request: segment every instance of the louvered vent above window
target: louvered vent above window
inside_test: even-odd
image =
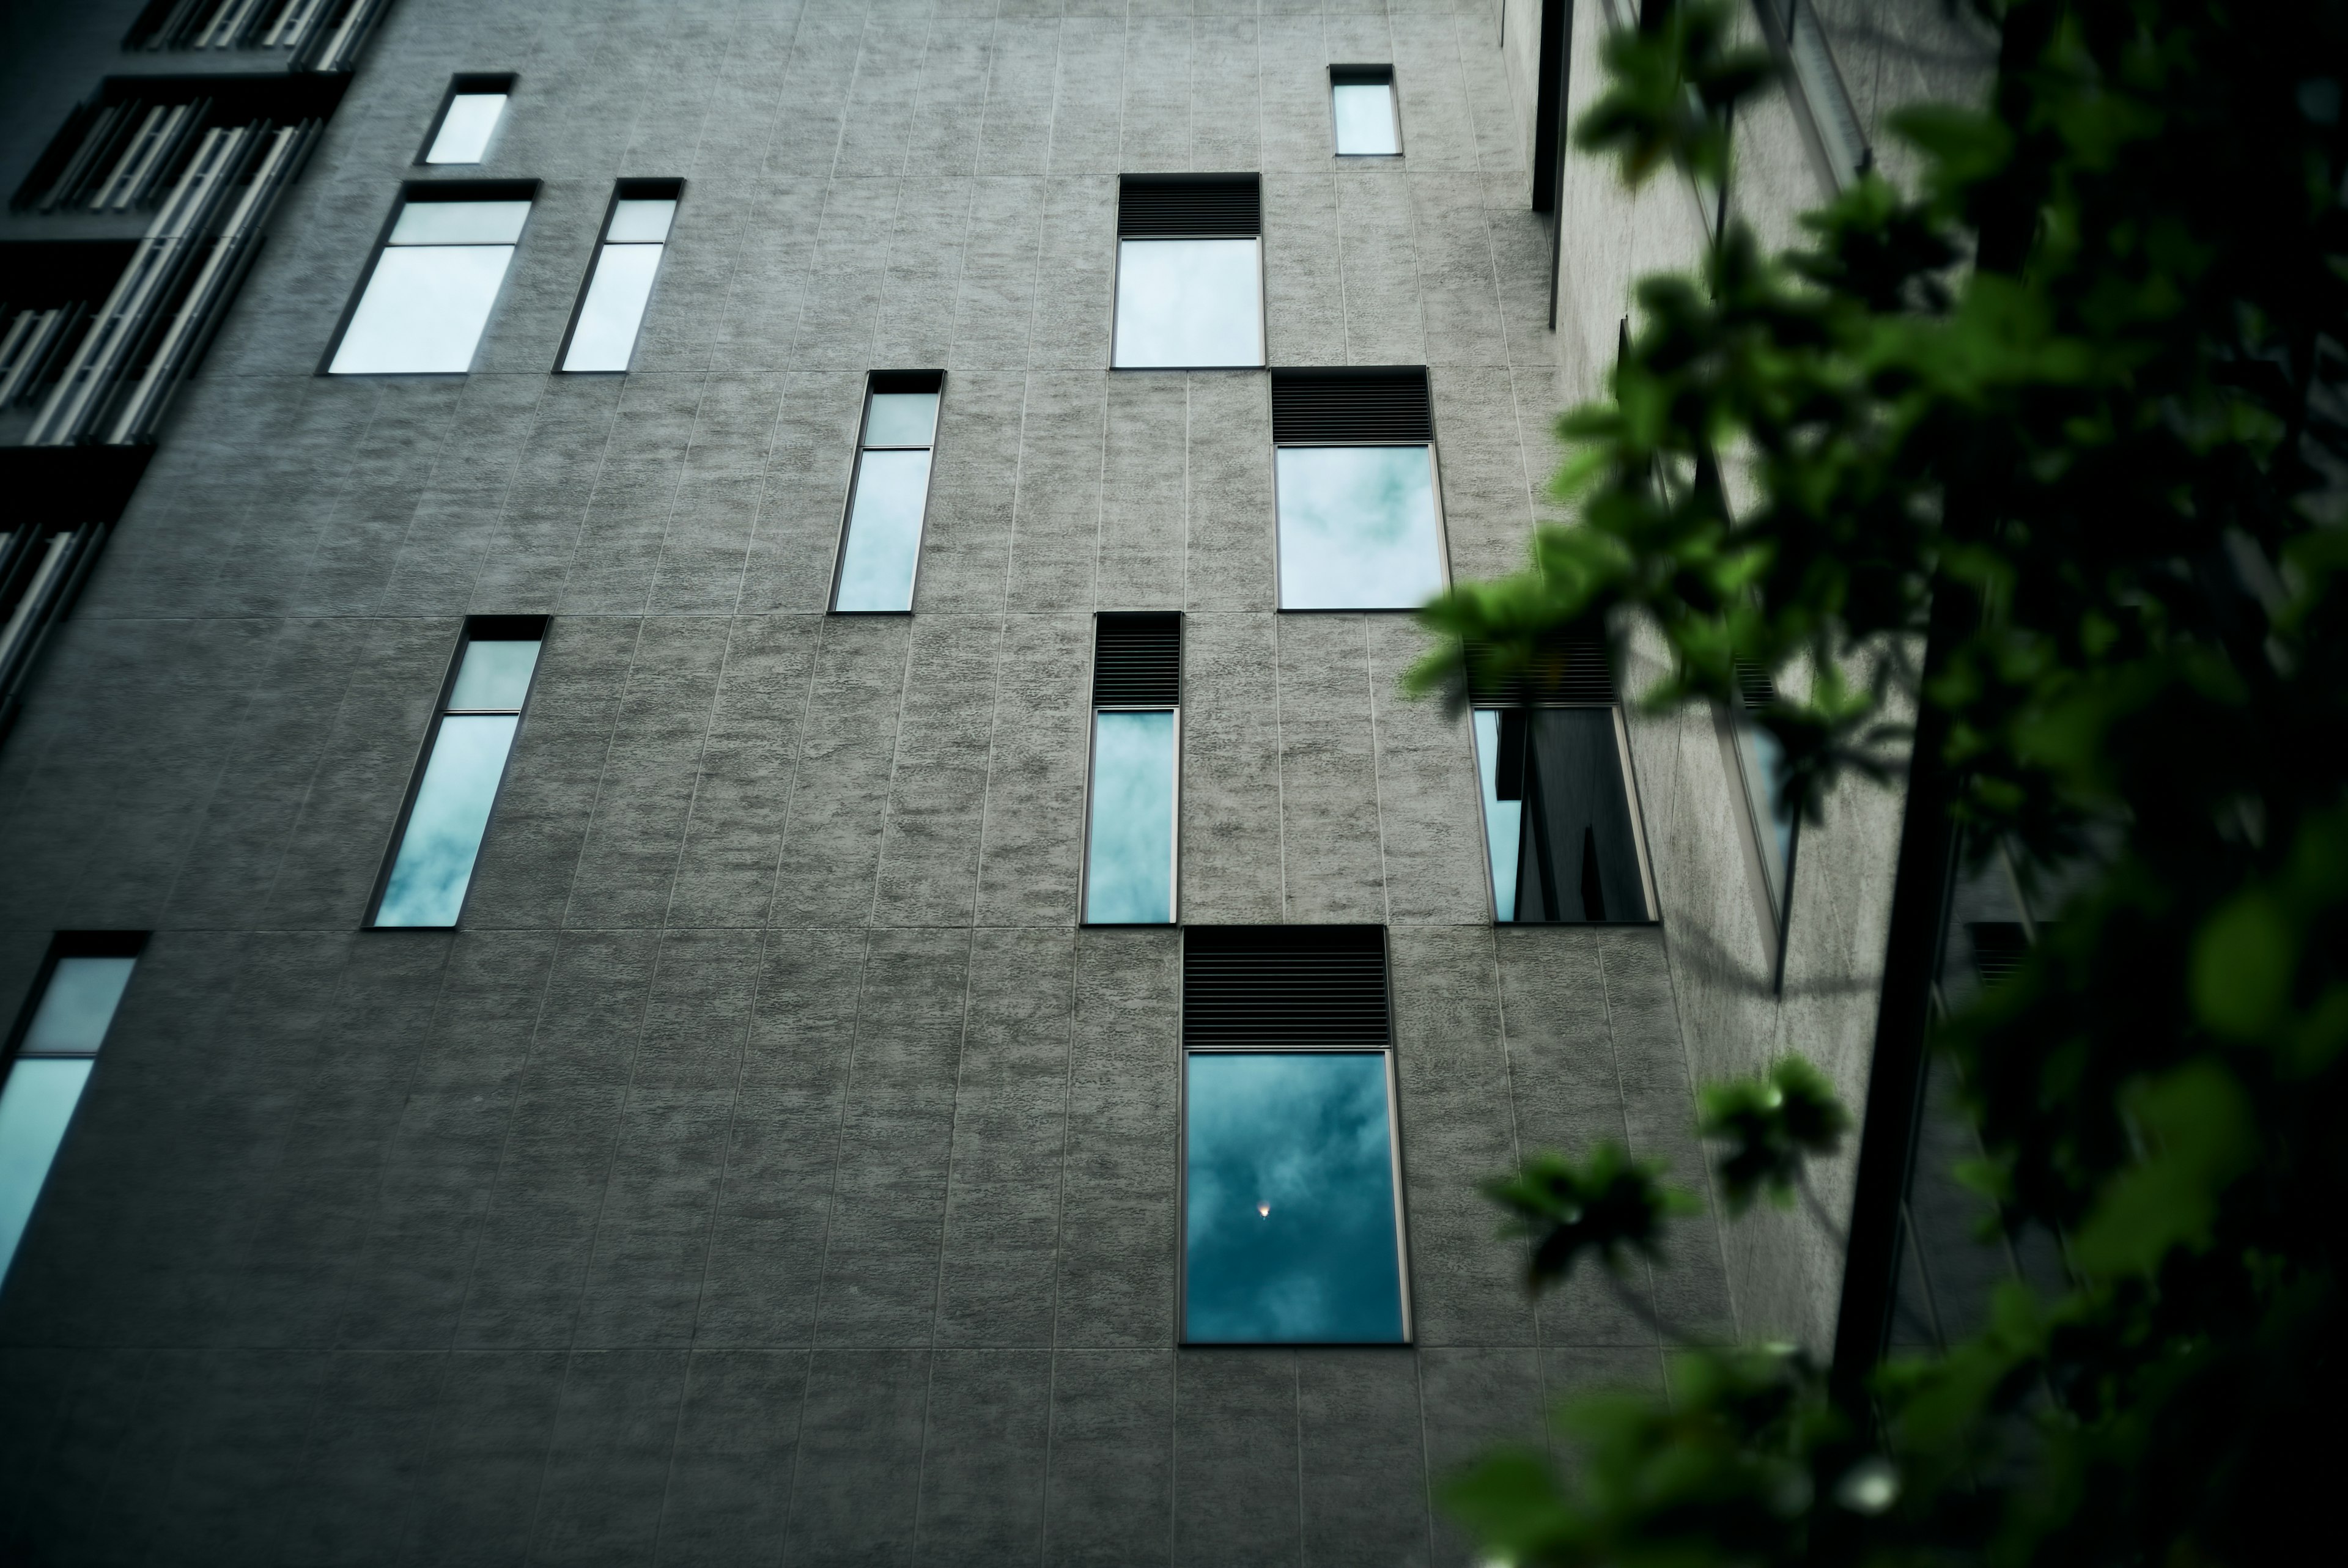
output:
[[[2010,978],[2022,965],[2029,946],[2020,922],[1973,922],[1968,927],[1972,938],[1976,972],[1982,985],[1994,985]]]
[[[1733,661],[1732,676],[1740,705],[1747,712],[1766,708],[1776,701],[1776,694],[1772,676],[1768,671],[1741,660]]]
[[[1186,1048],[1292,1048],[1381,1049],[1391,1042],[1383,927],[1190,927],[1185,932],[1183,1039]]]
[[[1122,239],[1214,238],[1254,238],[1262,232],[1261,189],[1258,175],[1216,176],[1125,176],[1121,182],[1117,234]]]
[[[1618,701],[1604,643],[1597,636],[1558,640],[1540,650],[1528,663],[1504,674],[1496,669],[1489,645],[1471,641],[1465,650],[1474,701],[1478,706],[1576,705],[1609,705]]]
[[[1309,446],[1426,443],[1433,441],[1431,405],[1425,370],[1415,367],[1396,370],[1354,371],[1280,371],[1272,378],[1274,444]]]
[[[1097,618],[1093,692],[1095,707],[1166,708],[1180,705],[1180,615],[1170,614],[1103,614]]]

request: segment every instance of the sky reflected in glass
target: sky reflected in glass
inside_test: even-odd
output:
[[[863,442],[867,447],[926,446],[932,443],[940,394],[933,392],[918,393],[875,393],[870,397]]]
[[[519,719],[512,714],[448,716],[441,723],[375,924],[381,927],[448,927],[456,924]]]
[[[1120,241],[1117,293],[1115,365],[1127,368],[1252,366],[1263,364],[1258,240],[1252,239]]]
[[[1400,152],[1390,83],[1337,83],[1333,89],[1336,149],[1342,155],[1392,155]]]
[[[1497,762],[1499,747],[1499,712],[1485,710],[1474,712],[1475,740],[1497,920],[1507,923],[1515,920],[1516,889],[1519,861],[1523,804],[1520,800],[1501,801],[1497,794]]]
[[[448,705],[450,710],[521,708],[541,644],[536,640],[483,640],[469,641]]]
[[[1405,1337],[1385,1057],[1375,1053],[1199,1053],[1187,1056],[1185,1338],[1218,1342],[1396,1342]]]
[[[1749,723],[1744,726],[1746,738],[1755,767],[1755,785],[1760,795],[1759,805],[1770,829],[1776,855],[1772,879],[1782,891],[1785,867],[1790,856],[1795,818],[1783,807],[1781,791],[1785,779],[1785,762],[1783,745],[1768,731]]]
[[[505,245],[396,246],[385,249],[330,366],[332,374],[466,373],[469,366],[514,249]]]
[[[528,200],[469,201],[422,200],[405,203],[395,223],[387,243],[396,246],[478,244],[481,245],[512,244],[518,241],[531,206]]]
[[[665,246],[658,244],[605,244],[602,249],[561,367],[568,372],[624,372],[627,368]]]
[[[1091,923],[1166,923],[1172,919],[1176,734],[1176,715],[1170,712],[1103,712],[1096,714],[1091,809],[1085,917]]]
[[[429,164],[476,163],[483,159],[490,138],[508,99],[506,94],[459,94],[453,97],[425,161]]]
[[[1444,588],[1443,563],[1429,447],[1403,446],[1282,447],[1276,454],[1280,546],[1280,598],[1283,609],[1416,609]]]
[[[100,1045],[137,961],[130,957],[69,957],[59,958],[19,1050],[30,1053],[64,1052],[95,1053]]]
[[[677,205],[675,199],[623,199],[616,201],[604,236],[607,243],[661,242],[667,237]]]
[[[94,1061],[82,1058],[19,1058],[10,1071],[5,1088],[0,1088],[0,1276],[5,1276]]]
[[[925,449],[862,452],[834,608],[845,611],[903,611],[911,609],[932,453]]]

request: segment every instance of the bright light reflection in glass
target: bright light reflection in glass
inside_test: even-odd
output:
[[[1426,446],[1280,447],[1276,455],[1279,524],[1280,599],[1282,609],[1416,609],[1444,588],[1441,538],[1435,499],[1431,449]]]
[[[536,640],[482,639],[469,641],[448,706],[450,710],[519,710],[522,705],[541,644]]]
[[[441,723],[375,924],[384,927],[448,927],[457,921],[520,717],[510,713],[447,716]]]
[[[629,367],[637,336],[664,250],[661,244],[607,244],[602,248],[562,364],[566,372],[625,372]]]
[[[1169,922],[1173,917],[1176,766],[1176,715],[1170,712],[1107,712],[1096,713],[1091,805],[1086,895],[1086,920],[1097,924],[1150,924]]]
[[[93,1065],[92,1059],[85,1058],[20,1058],[13,1066],[0,1095],[0,1275],[5,1276]]]
[[[1400,151],[1393,105],[1392,87],[1390,82],[1338,82],[1333,88],[1336,151],[1342,155],[1395,155]]]
[[[129,957],[67,957],[58,959],[20,1048],[25,1053],[82,1052],[97,1052],[137,962]]]
[[[902,611],[911,610],[932,453],[921,449],[861,452],[835,607],[841,611]]]
[[[507,94],[458,94],[452,97],[425,161],[428,164],[466,164],[481,162],[492,133],[507,102]]]
[[[1258,239],[1128,240],[1119,241],[1114,364],[1122,368],[1255,366],[1264,364]]]

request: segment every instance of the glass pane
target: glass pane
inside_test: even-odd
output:
[[[396,220],[389,241],[395,245],[510,244],[517,242],[530,210],[530,201],[408,201]]]
[[[1399,1254],[1384,1056],[1371,1053],[1194,1053],[1187,1059],[1185,1338],[1197,1342],[1394,1342],[1403,1338]]]
[[[447,717],[440,725],[375,924],[383,927],[445,927],[456,924],[518,722],[516,715]]]
[[[1092,923],[1164,923],[1172,920],[1176,764],[1176,718],[1171,712],[1106,712],[1096,714],[1085,918]]]
[[[872,394],[862,442],[868,446],[927,446],[932,443],[939,397],[937,393]]]
[[[641,322],[664,248],[656,244],[618,244],[602,246],[565,357],[564,371],[626,371]]]
[[[670,229],[676,205],[675,199],[625,199],[616,201],[606,236],[606,242],[663,242]]]
[[[1392,155],[1399,152],[1390,83],[1338,83],[1333,89],[1337,153],[1348,155]]]
[[[536,641],[486,640],[469,642],[448,703],[450,709],[519,709],[522,704],[541,644]]]
[[[1765,857],[1773,847],[1776,856],[1768,869],[1774,891],[1782,897],[1785,867],[1790,856],[1794,817],[1781,805],[1785,772],[1783,747],[1774,735],[1754,724],[1739,725],[1746,746],[1751,786],[1755,793],[1754,804],[1769,833],[1765,844]]]
[[[128,957],[71,957],[58,959],[21,1047],[25,1053],[98,1051],[137,960]]]
[[[1500,800],[1497,784],[1500,715],[1491,711],[1478,711],[1474,713],[1475,741],[1498,922],[1515,921],[1517,866],[1519,863],[1522,805],[1520,800]]]
[[[931,459],[928,450],[868,451],[861,454],[835,608],[853,611],[900,611],[910,610]]]
[[[1501,809],[1515,808],[1519,825],[1512,860],[1503,861],[1498,835],[1492,835],[1495,887],[1513,887],[1512,907],[1498,917],[1525,923],[1644,920],[1649,917],[1612,709],[1540,709],[1496,715],[1496,739],[1504,739],[1510,725],[1521,725],[1521,770],[1514,782],[1497,773],[1493,780]],[[1492,755],[1516,748],[1496,743]]]
[[[18,1059],[0,1092],[0,1275],[5,1276],[93,1064],[89,1059]]]
[[[513,251],[509,245],[390,249],[384,250],[332,364],[333,374],[468,372]]]
[[[1258,240],[1121,241],[1117,278],[1115,364],[1120,367],[1255,366],[1263,364]]]
[[[431,164],[478,163],[483,159],[489,141],[508,98],[504,94],[459,94],[453,97],[425,161]]]
[[[1282,447],[1276,454],[1279,517],[1280,602],[1284,609],[1416,609],[1444,587],[1443,564],[1429,447],[1416,446]]]

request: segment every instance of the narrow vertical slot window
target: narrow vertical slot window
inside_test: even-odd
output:
[[[469,371],[530,209],[532,187],[506,185],[459,186],[443,183],[412,190],[395,216],[328,365],[330,374],[462,374]]]
[[[850,613],[905,613],[911,609],[942,393],[942,372],[873,372],[870,381],[832,603],[833,611]]]
[[[1272,384],[1278,529],[1279,606],[1283,610],[1414,610],[1443,589],[1447,576],[1434,457],[1431,405],[1424,370],[1371,372],[1275,372]]]
[[[454,78],[427,142],[420,162],[429,165],[467,165],[483,162],[508,103],[513,80],[510,76],[461,75]]]
[[[1261,188],[1257,175],[1238,176],[1126,176],[1120,187],[1113,364],[1117,368],[1209,368],[1260,366],[1264,364]]]
[[[614,196],[566,343],[561,368],[566,372],[625,372],[629,366],[676,209],[681,181],[623,181]]]
[[[52,941],[50,955],[5,1061],[5,1082],[0,1082],[0,1279],[9,1268],[144,944],[143,933],[62,933]]]
[[[396,833],[371,925],[377,927],[449,927],[458,921],[532,679],[544,631],[543,618],[477,618],[470,622],[426,745],[407,810]]]
[[[1396,156],[1402,152],[1396,100],[1391,66],[1335,66],[1331,70],[1335,151],[1340,156]]]
[[[1097,621],[1092,748],[1087,808],[1084,921],[1095,925],[1171,924],[1176,913],[1179,753],[1180,616],[1104,613]]]
[[[1756,893],[1774,957],[1774,989],[1782,989],[1799,831],[1798,815],[1787,807],[1784,794],[1787,774],[1783,746],[1754,716],[1777,700],[1770,673],[1738,660],[1734,668],[1735,692],[1731,708],[1720,715],[1721,733],[1732,777],[1741,784],[1751,866],[1756,876]]]

